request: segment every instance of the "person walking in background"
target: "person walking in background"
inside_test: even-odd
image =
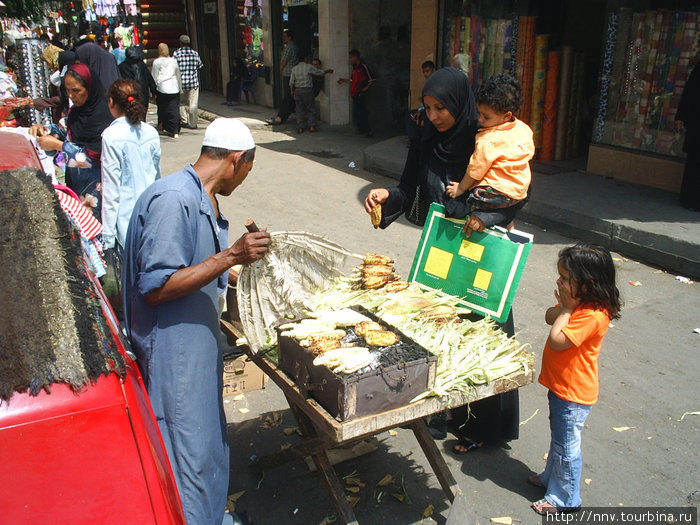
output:
[[[114,36],[110,36],[108,41],[109,41],[110,48],[109,53],[114,56],[118,67],[124,61],[126,57],[126,53],[124,49],[120,48],[117,40]]]
[[[156,84],[156,99],[158,111],[158,128],[177,139],[179,135],[181,122],[179,112],[179,103],[181,84],[180,72],[177,61],[169,55],[169,49],[166,43],[159,43],[158,48],[159,57],[153,61],[152,75]]]
[[[582,465],[581,436],[585,421],[593,405],[597,402],[599,393],[598,360],[603,340],[612,321],[620,317],[621,303],[619,291],[616,285],[615,268],[610,252],[605,248],[594,244],[580,243],[560,251],[557,267],[559,276],[554,293],[557,305],[546,309],[545,320],[551,327],[544,349],[539,382],[548,389],[551,439],[545,470],[540,474],[528,476],[527,482],[545,490],[544,498],[532,503],[533,510],[542,515],[577,511],[581,505],[580,482]]]
[[[115,120],[102,133],[101,179],[102,183],[102,243],[108,272],[102,281],[103,288],[117,316],[122,320],[121,281],[121,264],[128,225],[135,202],[144,190],[160,177],[161,148],[159,135],[155,128],[145,123],[146,107],[143,103],[142,88],[136,80],[130,78],[117,80],[108,91],[108,103],[110,111]]]
[[[191,129],[197,129],[198,119],[198,101],[200,81],[199,78],[199,70],[204,66],[198,53],[190,47],[190,37],[186,35],[181,35],[179,39],[180,43],[180,48],[173,55],[178,64],[181,77],[180,118],[182,124]]]
[[[268,121],[269,124],[278,125],[285,123],[296,107],[289,84],[292,70],[299,62],[299,52],[297,44],[294,41],[294,35],[292,31],[285,30],[283,35],[284,47],[282,54],[280,65],[280,70],[282,74],[282,79],[284,91],[283,101],[280,104],[280,108],[276,117]]]
[[[157,89],[155,80],[143,61],[143,54],[141,46],[132,46],[126,49],[126,58],[118,67],[123,78],[133,79],[139,84],[142,95],[141,101],[147,113],[149,102],[149,94],[156,95]]]
[[[323,70],[319,69],[310,64],[310,56],[307,52],[301,61],[292,69],[290,79],[290,89],[295,101],[296,114],[298,127],[297,132],[300,134],[304,132],[307,126],[306,122],[308,114],[308,131],[313,132],[318,131],[317,126],[317,119],[318,117],[313,86],[313,77],[322,77],[326,74],[333,73],[333,69]]]
[[[406,132],[409,139],[411,141],[415,140],[420,134],[420,128],[424,125],[425,119],[425,108],[422,101],[418,108],[408,112],[406,123]],[[424,62],[421,66],[422,73],[426,81],[435,73],[435,65],[433,61],[429,60]]]
[[[685,127],[685,138],[682,150],[686,153],[686,159],[679,199],[682,206],[694,211],[700,211],[700,66],[696,65],[690,75],[683,91],[676,116],[676,129],[680,130]]]
[[[356,49],[352,49],[349,53],[350,62],[353,67],[351,78],[341,78],[337,80],[338,84],[346,83],[350,83],[350,93],[353,100],[353,119],[360,133],[370,137],[374,135],[369,123],[365,99],[367,90],[375,81],[375,79],[366,63],[361,59],[360,52]]]

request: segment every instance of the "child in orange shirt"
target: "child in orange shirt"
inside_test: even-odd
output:
[[[470,220],[479,220],[479,227],[471,229],[482,229],[491,222],[484,213],[489,210],[508,208],[517,205],[526,198],[531,178],[529,163],[535,152],[533,133],[529,126],[514,116],[522,104],[522,88],[515,78],[507,74],[498,74],[487,79],[477,92],[476,99],[480,129],[476,136],[475,148],[464,176],[459,183],[453,181],[446,188],[447,195],[453,199],[469,191],[468,200],[471,206]]]
[[[557,289],[555,294],[558,304],[548,309],[545,318],[551,328],[544,350],[539,382],[549,389],[549,396],[551,441],[545,469],[541,474],[529,476],[527,482],[545,489],[545,497],[530,506],[540,514],[574,512],[580,508],[581,500],[579,491],[582,461],[581,454],[581,431],[588,414],[598,398],[598,356],[611,320],[619,318],[621,306],[620,295],[615,283],[615,268],[609,251],[599,245],[580,243],[559,253]]]

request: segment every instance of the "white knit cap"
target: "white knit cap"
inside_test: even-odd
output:
[[[255,143],[250,130],[242,121],[234,118],[218,118],[211,122],[206,129],[202,145],[212,147],[220,148],[232,151],[246,151],[255,148]]]

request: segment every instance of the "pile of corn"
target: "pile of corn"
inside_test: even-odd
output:
[[[378,289],[357,289],[357,278],[338,278],[325,289],[316,293],[312,299],[312,309],[317,310],[342,308],[354,305],[360,305],[396,327],[438,357],[436,380],[432,389],[419,397],[442,396],[455,390],[467,395],[473,387],[519,372],[527,372],[533,361],[532,353],[514,339],[510,338],[489,319],[474,321],[460,318],[459,314],[465,312],[458,307],[459,299],[436,291],[426,290],[412,284],[399,291],[389,291],[386,286]]]
[[[357,278],[357,282],[356,287],[366,289],[378,289],[384,287],[386,292],[397,292],[408,287],[408,282],[400,279],[399,275],[395,273],[394,262],[389,256],[372,253],[367,253],[364,257],[363,264],[354,270],[354,274]]]

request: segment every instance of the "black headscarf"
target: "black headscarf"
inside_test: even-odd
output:
[[[73,105],[69,111],[67,121],[67,125],[70,140],[98,154],[101,153],[101,132],[114,120],[109,110],[106,93],[98,77],[94,75],[84,63],[77,63],[70,66],[69,70],[81,77],[88,91],[88,97],[84,105],[80,106]]]
[[[474,96],[467,77],[463,72],[453,68],[441,68],[428,78],[423,89],[423,96],[429,95],[441,102],[455,119],[455,124],[449,129],[440,133],[427,118],[425,122],[425,127],[422,137],[422,141],[433,140],[433,152],[440,161],[451,164],[467,163],[474,149],[475,136],[477,131],[478,116]]]
[[[72,65],[76,60],[76,56],[74,52],[70,51],[61,51],[58,55],[58,66],[61,71],[63,67]]]
[[[76,57],[81,62],[87,65],[94,74],[98,77],[105,89],[109,89],[113,82],[121,77],[116,61],[114,56],[96,43],[88,39],[88,40],[78,43],[75,48]]]

